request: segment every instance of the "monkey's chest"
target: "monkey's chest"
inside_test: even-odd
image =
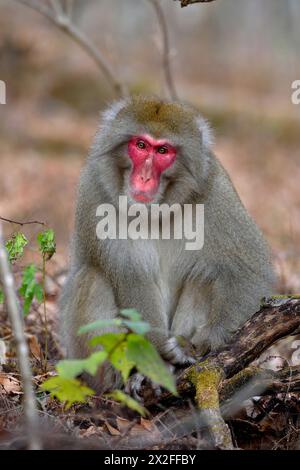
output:
[[[161,242],[156,240],[136,240],[134,241],[124,240],[121,247],[118,245],[118,250],[110,249],[110,261],[114,266],[114,277],[122,277],[121,284],[125,281],[131,286],[133,282],[137,289],[140,284],[143,290],[146,283],[149,287],[148,292],[154,292],[155,297],[159,299],[161,307],[166,313],[169,318],[178,299],[178,294],[182,285],[183,271],[184,264],[181,255],[182,251],[179,244],[173,244],[172,241]]]
[[[180,255],[181,251],[180,246],[175,246],[171,243],[157,246],[157,256],[159,268],[157,274],[156,280],[161,300],[162,307],[168,318],[171,318],[175,310],[182,284],[182,263]]]

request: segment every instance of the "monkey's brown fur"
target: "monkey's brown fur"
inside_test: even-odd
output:
[[[173,338],[180,334],[191,341],[200,352],[217,348],[227,341],[235,330],[259,308],[260,298],[272,292],[273,275],[267,247],[260,232],[242,204],[226,172],[212,152],[208,125],[195,109],[184,104],[164,102],[153,98],[134,97],[115,104],[105,113],[80,180],[70,272],[60,301],[63,338],[68,357],[75,358],[85,357],[89,352],[86,336],[76,336],[80,326],[99,319],[116,317],[120,308],[135,307],[151,325],[153,329],[149,336],[162,355],[172,363],[183,363],[189,359]],[[198,251],[185,251],[185,240],[99,240],[96,236],[96,209],[100,204],[109,203],[118,208],[118,195],[127,195],[130,203],[129,186],[131,163],[127,154],[127,142],[132,136],[145,134],[168,139],[178,150],[176,162],[161,176],[160,187],[154,203],[204,204],[205,218],[204,248]],[[106,375],[102,383],[98,376],[91,384],[99,390],[104,390],[116,385],[119,379],[110,369],[106,369]]]

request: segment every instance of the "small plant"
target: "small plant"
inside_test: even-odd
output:
[[[33,264],[31,264],[25,267],[22,273],[22,281],[18,292],[23,302],[23,312],[24,316],[28,315],[34,300],[39,304],[43,303],[44,309],[45,348],[41,358],[43,362],[44,370],[47,371],[48,343],[48,326],[46,306],[46,293],[45,289],[46,267],[46,262],[52,258],[56,250],[55,236],[53,229],[47,229],[37,235],[38,248],[42,256],[42,269]],[[14,263],[22,258],[24,254],[24,249],[28,243],[26,236],[21,232],[17,232],[12,235],[5,245],[7,250],[10,263]],[[0,288],[0,303],[4,303],[4,295]],[[41,283],[37,281],[37,276],[40,271],[42,274],[42,279]]]
[[[24,248],[28,243],[28,241],[24,234],[20,232],[16,232],[18,233],[13,234],[11,238],[7,241],[5,245],[7,250],[10,262],[13,262],[19,259],[23,256],[24,252]]]
[[[120,311],[120,316],[111,320],[100,320],[80,328],[78,334],[84,334],[105,327],[119,328],[120,332],[103,334],[92,338],[89,342],[90,347],[101,347],[101,351],[92,353],[88,358],[79,360],[64,360],[59,362],[56,367],[58,375],[47,380],[41,386],[42,390],[47,391],[53,396],[66,403],[66,409],[76,402],[85,402],[87,398],[95,393],[92,389],[83,385],[77,377],[85,372],[93,376],[97,373],[101,375],[101,368],[107,362],[120,372],[124,385],[129,378],[131,372],[135,369],[140,373],[147,377],[157,384],[162,386],[177,396],[175,380],[153,345],[144,336],[150,329],[149,323],[143,322],[139,313],[133,309],[126,309]],[[114,390],[107,396],[129,407],[144,416],[148,412],[139,403],[121,390]]]
[[[21,286],[19,290],[19,294],[23,299],[24,301],[23,306],[23,310],[25,316],[29,313],[33,300],[36,299],[39,304],[43,301],[43,290],[42,285],[37,282],[36,276],[38,269],[33,263],[24,269],[22,278],[22,282]]]
[[[43,292],[42,298],[44,314],[44,322],[45,340],[44,363],[44,367],[45,373],[47,370],[48,346],[48,336],[49,338],[48,329],[48,324],[46,304],[46,292],[45,288],[46,270],[46,262],[51,259],[56,251],[56,245],[54,233],[53,229],[48,229],[38,234],[37,239],[39,246],[39,250],[42,255],[42,294]]]
[[[46,298],[45,291],[46,262],[52,257],[56,250],[55,237],[53,230],[49,229],[38,234],[37,239],[39,247],[39,250],[42,254],[42,267],[41,269],[35,265],[31,264],[25,267],[22,274],[22,282],[18,293],[23,300],[23,312],[25,316],[29,313],[31,307],[34,300],[36,300],[39,304],[44,302],[44,307]],[[28,241],[25,235],[21,232],[15,232],[5,244],[10,263],[14,264],[22,258],[24,254],[24,248],[28,245]],[[42,285],[37,280],[37,276],[38,272],[42,272]],[[4,303],[4,294],[0,289],[0,303]]]

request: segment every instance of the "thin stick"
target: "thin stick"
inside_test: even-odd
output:
[[[43,252],[43,257],[42,276],[42,280],[43,298],[43,302],[44,322],[45,346],[44,359],[44,371],[46,374],[48,367],[47,368],[48,353],[48,337],[49,339],[48,326],[47,312],[46,301],[46,289],[45,285],[46,271],[46,256]]]
[[[170,96],[174,100],[178,99],[178,96],[173,75],[171,68],[171,55],[170,46],[169,33],[166,19],[162,8],[158,0],[147,0],[153,7],[157,16],[158,23],[161,33],[163,44],[163,68],[167,89]]]
[[[58,13],[56,8],[53,15],[52,11],[48,8],[36,2],[25,0],[14,0],[36,11],[45,16],[53,23],[73,39],[94,61],[102,72],[108,82],[118,96],[127,94],[126,88],[122,83],[115,79],[115,74],[107,60],[98,49],[96,45],[92,43],[88,37],[71,21],[71,18],[66,15],[63,10]]]
[[[181,7],[185,7],[192,4],[199,3],[208,3],[216,0],[179,0],[181,3]],[[176,1],[178,0],[174,0]]]
[[[52,4],[52,9],[53,9],[57,17],[60,15],[63,15],[64,11],[62,6],[59,0],[50,0],[51,6]]]
[[[2,224],[0,221],[0,276],[3,286],[9,317],[12,325],[12,329],[16,342],[18,361],[24,391],[23,400],[23,405],[25,417],[26,435],[28,442],[28,448],[31,450],[39,450],[41,446],[38,430],[38,418],[32,382],[32,376],[29,358],[28,346],[24,334],[24,328],[18,298],[16,294],[14,279],[10,267],[7,254],[4,243],[2,228]]]
[[[67,16],[71,19],[72,17],[74,4],[73,0],[65,0],[64,5],[65,3],[64,9]]]
[[[47,225],[43,222],[39,221],[28,221],[22,222],[9,219],[5,218],[0,216],[0,220],[10,223],[22,226],[27,225],[38,224],[43,226]]]

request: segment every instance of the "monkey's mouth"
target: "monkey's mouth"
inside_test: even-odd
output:
[[[148,203],[153,201],[153,195],[148,195],[150,194],[140,192],[136,192],[131,194],[134,200],[138,202]]]

